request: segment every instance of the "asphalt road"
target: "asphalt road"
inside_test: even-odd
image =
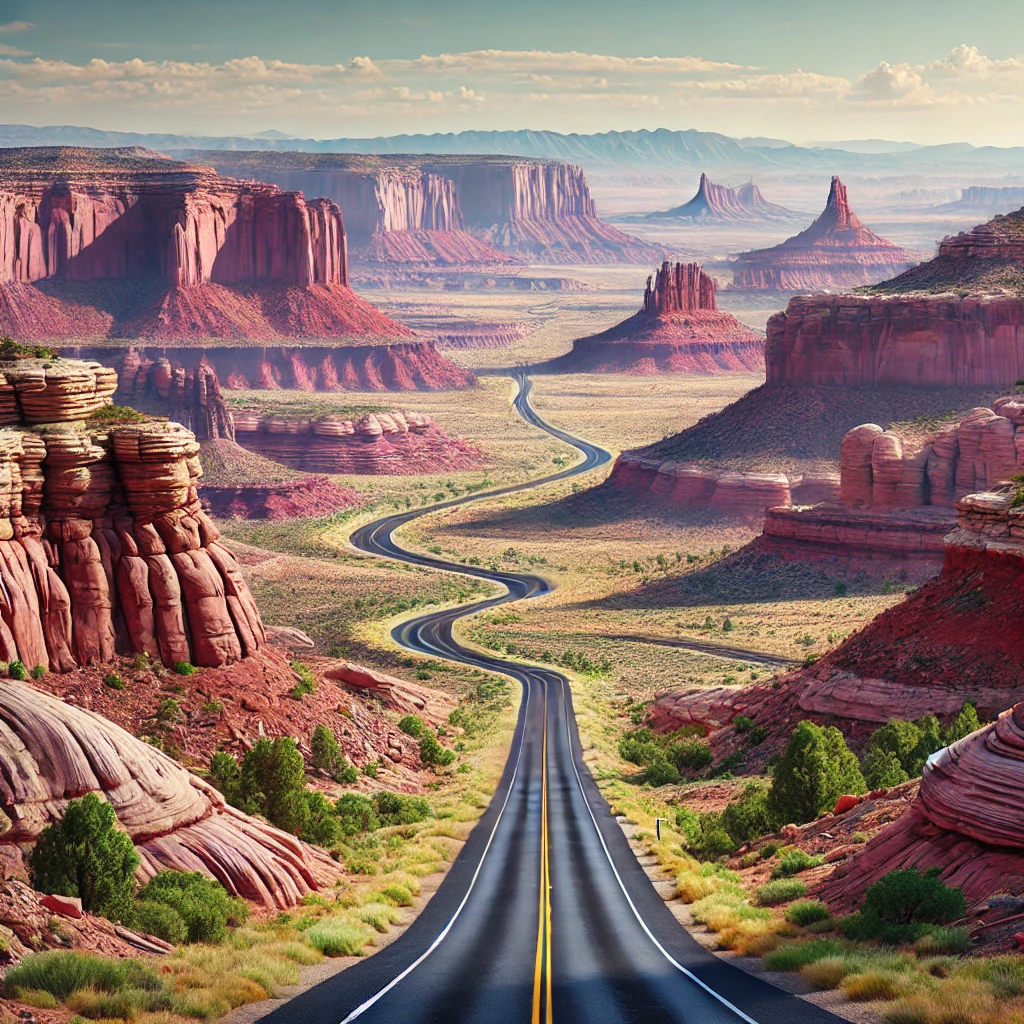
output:
[[[507,765],[493,799],[436,894],[403,936],[379,953],[300,995],[265,1019],[274,1023],[348,1024],[550,1024],[823,1024],[840,1019],[754,978],[708,953],[679,925],[649,882],[583,762],[567,680],[555,670],[522,665],[463,648],[451,637],[454,620],[487,607],[548,592],[551,584],[537,576],[490,571],[404,552],[392,539],[394,529],[432,507],[372,523],[353,534],[354,545],[368,552],[482,577],[506,585],[509,594],[465,607],[427,614],[398,626],[392,636],[406,648],[510,675],[523,685],[523,699]],[[582,450],[585,461],[544,481],[574,476],[609,461],[609,453],[546,425],[529,406],[529,379],[521,377],[517,408],[524,418]],[[535,482],[474,497],[485,497],[536,486]]]

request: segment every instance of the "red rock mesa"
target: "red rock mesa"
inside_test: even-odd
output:
[[[607,331],[574,341],[572,352],[546,365],[558,372],[626,372],[652,374],[660,372],[699,372],[709,373],[760,369],[763,364],[763,341],[757,333],[743,325],[733,315],[717,310],[715,283],[698,264],[665,263],[647,282],[642,309],[631,317]]]
[[[706,173],[701,173],[697,194],[685,204],[668,210],[649,214],[643,219],[683,222],[696,222],[709,224],[724,223],[754,223],[762,221],[790,220],[797,216],[794,212],[765,200],[757,186],[750,182],[734,189],[727,186],[711,182]]]

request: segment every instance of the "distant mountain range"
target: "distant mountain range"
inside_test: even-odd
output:
[[[724,175],[796,172],[858,175],[891,173],[901,174],[1010,176],[1024,182],[1024,148],[974,147],[964,143],[929,146],[864,140],[804,147],[769,138],[737,139],[713,132],[656,130],[626,131],[586,135],[538,131],[466,131],[455,134],[401,135],[368,139],[300,139],[272,130],[252,136],[200,136],[104,131],[87,127],[0,125],[0,147],[49,145],[100,147],[144,146],[167,154],[198,149],[305,151],[327,153],[494,154],[555,159],[582,165],[588,171],[606,174],[658,175],[698,170]]]

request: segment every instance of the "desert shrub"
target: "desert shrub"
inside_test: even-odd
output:
[[[917,995],[895,1002],[884,1014],[885,1024],[930,1024],[933,1018],[931,1002],[924,995]]]
[[[401,919],[401,913],[393,906],[387,903],[370,903],[359,908],[355,913],[358,919],[380,933],[386,933],[392,925],[398,923]]]
[[[405,885],[394,883],[384,887],[380,890],[380,894],[384,901],[394,906],[406,907],[413,905],[413,894]]]
[[[827,906],[818,900],[797,900],[788,906],[785,913],[786,921],[802,927],[830,920],[831,914]]]
[[[8,674],[9,678],[17,680],[26,680],[28,676],[27,670],[24,664],[21,660],[15,659],[8,664]]]
[[[209,780],[223,795],[226,801],[234,806],[244,809],[241,788],[241,772],[236,758],[230,753],[222,751],[217,753],[211,758],[209,766]]]
[[[862,914],[875,917],[881,921],[902,924],[922,923],[943,925],[963,917],[966,911],[966,903],[961,889],[947,886],[939,879],[939,869],[932,869],[923,875],[912,869],[891,871],[867,889]]]
[[[188,928],[182,916],[172,907],[164,903],[151,900],[140,900],[136,905],[133,926],[144,933],[155,936],[176,945],[186,942],[188,938]]]
[[[755,720],[741,714],[737,714],[732,721],[732,724],[737,733],[744,733],[755,727]]]
[[[164,986],[158,974],[151,968],[134,959],[113,959],[72,951],[53,951],[27,955],[21,963],[7,969],[4,980],[6,987],[48,992],[57,999],[63,1001],[76,991],[86,989],[111,993],[129,988],[144,991],[158,991]]]
[[[389,826],[413,824],[424,821],[434,816],[433,810],[425,798],[392,793],[381,790],[374,794],[373,803],[381,826],[385,827]]]
[[[832,990],[838,987],[843,980],[851,971],[852,967],[844,957],[839,956],[823,957],[799,969],[801,974],[816,990]]]
[[[894,1000],[901,994],[899,977],[894,971],[870,970],[862,973],[851,974],[842,980],[841,986],[847,997],[852,1001]]]
[[[420,759],[424,765],[436,767],[444,767],[452,764],[455,759],[455,752],[443,746],[438,740],[432,730],[425,729],[420,738],[419,745],[419,751]]]
[[[835,940],[825,939],[815,939],[807,941],[788,942],[764,957],[765,968],[771,971],[789,972],[798,971],[810,964],[822,959],[839,955],[844,951],[841,944]]]
[[[122,690],[126,687],[125,680],[118,673],[111,671],[105,675],[103,682],[109,688],[117,690]],[[36,672],[33,669],[33,674]]]
[[[710,767],[714,759],[712,752],[706,741],[694,738],[688,738],[672,744],[665,751],[665,758],[681,773],[687,772],[696,773]]]
[[[240,923],[248,917],[248,906],[243,899],[231,897],[222,885],[198,872],[183,872],[167,870],[156,874],[139,893],[140,902],[148,901],[165,905],[177,912],[187,928],[186,942],[218,942],[224,937],[228,925]]]
[[[422,719],[414,715],[407,715],[400,720],[398,724],[398,728],[405,733],[415,738],[419,737],[427,726]]]
[[[29,857],[29,867],[33,887],[40,892],[81,898],[84,910],[119,921],[130,919],[133,909],[135,887],[134,872],[140,860],[128,835],[117,828],[117,820],[112,806],[91,793],[69,802],[61,820],[43,829]]]
[[[196,666],[186,661],[180,661],[174,663],[171,667],[174,672],[183,676],[188,676],[196,672],[197,670]]]
[[[679,783],[681,779],[679,770],[664,757],[659,757],[648,764],[637,780],[655,787]]]
[[[961,956],[970,952],[972,943],[968,929],[961,927],[953,928],[937,928],[926,934],[917,940],[914,945],[915,952],[920,956],[928,957],[939,956]]]
[[[311,762],[314,768],[328,775],[333,777],[339,765],[343,762],[344,754],[340,745],[329,727],[321,723],[316,726],[311,738]]]
[[[699,842],[702,834],[702,829],[697,814],[685,806],[677,806],[675,813],[676,827],[685,837],[688,846]]]
[[[909,776],[895,753],[891,751],[879,749],[868,750],[863,760],[862,769],[866,784],[871,790],[891,787],[907,781]]]
[[[642,767],[646,766],[659,759],[665,759],[660,745],[648,739],[627,736],[620,741],[619,748],[620,756],[625,760]],[[640,734],[645,733],[649,736],[649,730],[640,730]]]
[[[772,879],[786,878],[822,864],[824,860],[823,856],[811,856],[802,850],[796,849],[784,854],[772,874]]]
[[[839,796],[849,793],[860,794],[867,790],[856,756],[849,750],[841,733],[835,727],[822,727],[804,720],[793,731],[787,750],[775,767],[767,806],[779,821],[805,822],[812,820],[825,810],[831,810]]]
[[[246,755],[241,767],[240,780],[242,798],[246,805],[250,805],[273,825],[293,834],[300,835],[307,818],[307,806],[304,797],[306,785],[304,760],[294,740],[288,736],[272,740],[261,737]]]
[[[380,827],[380,820],[373,800],[366,796],[356,793],[346,793],[335,802],[335,812],[338,818],[342,833],[346,836],[351,837],[375,830]]]
[[[290,666],[297,677],[297,681],[293,687],[291,694],[296,700],[300,700],[307,694],[312,694],[315,690],[315,680],[311,671],[306,665],[299,661],[291,661]]]
[[[363,923],[329,919],[318,922],[304,932],[304,937],[311,945],[325,955],[330,957],[343,956],[362,956],[363,948],[372,938],[371,930]]]
[[[779,825],[769,806],[768,801],[769,790],[763,784],[752,782],[746,786],[742,795],[726,807],[722,813],[722,824],[729,835],[737,844],[742,844],[774,831]]]
[[[340,822],[334,811],[334,807],[322,793],[314,791],[306,791],[304,795],[305,811],[301,832],[302,838],[308,842],[324,847],[330,847],[336,844],[341,837],[342,831]]]
[[[756,889],[755,897],[758,904],[767,907],[774,906],[801,898],[806,895],[808,888],[803,881],[793,878],[785,878],[765,883]]]
[[[722,816],[715,812],[702,812],[698,815],[683,806],[676,810],[677,825],[685,836],[688,851],[695,857],[703,861],[711,861],[732,853],[736,845],[722,824]]]

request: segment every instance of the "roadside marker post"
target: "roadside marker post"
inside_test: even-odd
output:
[[[669,824],[669,819],[656,818],[656,835],[657,841],[661,842],[661,828],[662,822]]]

